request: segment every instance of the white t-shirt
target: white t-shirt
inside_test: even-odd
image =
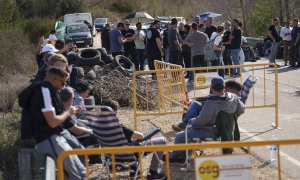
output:
[[[136,47],[136,49],[145,49],[144,38],[145,38],[145,34],[143,30],[137,31],[139,30],[135,30],[135,38],[134,42]]]
[[[281,29],[280,34],[280,38],[281,36],[283,40],[288,41],[292,41],[291,32],[291,28],[287,28],[286,26],[282,28]]]
[[[48,39],[52,41],[56,41],[57,39],[57,38],[54,34],[50,34],[48,38]]]
[[[222,37],[215,32],[213,32],[213,34],[211,36],[210,40],[213,40],[214,38],[214,43],[213,44],[218,46],[222,41]]]

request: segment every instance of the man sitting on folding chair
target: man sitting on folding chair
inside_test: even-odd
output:
[[[220,112],[224,112],[228,114],[235,114],[237,117],[244,113],[244,103],[234,94],[227,92],[225,94],[225,83],[223,77],[218,76],[211,79],[211,89],[212,93],[204,104],[200,113],[197,117],[193,118],[188,121],[188,125],[191,125],[191,128],[187,129],[187,137],[190,139],[198,138],[201,140],[205,140],[209,138],[214,139],[218,138],[220,136],[220,132],[215,127],[217,118]],[[175,151],[170,153],[170,162],[176,162],[185,163],[185,151]],[[185,135],[186,131],[182,131],[178,133],[177,132],[174,144],[185,143],[186,139]],[[211,129],[206,127],[211,126]]]
[[[93,131],[94,135],[96,136],[100,143],[102,147],[114,147],[132,145],[149,145],[166,144],[166,138],[162,137],[151,138],[160,131],[160,128],[157,128],[144,135],[143,133],[136,131],[131,130],[120,124],[116,113],[118,105],[116,107],[102,106],[95,106],[95,111],[86,111],[84,115],[85,120],[80,120],[86,123]],[[164,172],[159,172],[159,164],[163,168],[160,162],[164,152],[154,152],[149,169],[149,171],[147,175],[147,179],[166,179]],[[137,162],[138,158],[132,153],[123,153],[116,155],[116,159],[117,163],[128,162]],[[131,179],[136,179],[140,176],[139,173],[139,168],[138,164],[129,165],[131,170],[129,174]],[[106,174],[110,174],[106,166],[106,173]],[[145,151],[142,155],[148,154]],[[103,162],[103,164],[108,164],[110,163]]]
[[[251,89],[255,84],[257,80],[257,77],[250,75],[244,82],[242,86],[239,82],[238,82],[234,80],[229,80],[225,82],[225,92],[229,92],[234,94],[238,96],[245,105]],[[202,109],[203,105],[207,98],[208,97],[205,97],[201,99],[204,102],[199,102],[198,100],[194,101],[191,101],[189,107],[187,111],[182,117],[182,122],[178,124],[173,124],[172,127],[174,131],[181,131],[185,129],[188,122],[191,118],[193,118],[197,117],[200,113]]]

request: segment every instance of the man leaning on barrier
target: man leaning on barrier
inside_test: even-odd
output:
[[[197,117],[193,118],[188,121],[188,125],[191,125],[191,128],[187,130],[187,134],[188,138],[198,138],[202,139],[211,138],[218,138],[219,134],[216,128],[212,127],[213,128],[200,128],[208,125],[215,125],[218,114],[222,111],[226,113],[232,114],[234,113],[237,117],[244,113],[244,103],[234,94],[225,91],[225,83],[222,77],[217,76],[212,79],[211,84],[211,89],[212,93],[204,104],[200,113]],[[176,151],[170,153],[170,162],[185,162],[185,151]],[[178,133],[177,132],[174,144],[185,143],[185,131],[182,131]]]

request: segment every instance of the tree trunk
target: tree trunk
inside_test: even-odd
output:
[[[286,16],[287,20],[291,20],[290,17],[289,4],[289,0],[284,0],[285,2],[285,8]]]
[[[242,12],[243,26],[242,27],[245,33],[246,30],[247,32],[247,27],[246,16],[244,2],[244,0],[240,0],[240,4]]]
[[[279,9],[279,17],[281,24],[282,24],[284,20],[283,13],[283,7],[282,0],[278,0],[279,7],[278,5]]]

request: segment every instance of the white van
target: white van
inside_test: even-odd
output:
[[[95,26],[94,26],[92,18],[91,13],[75,13],[73,14],[66,14],[64,17],[64,22],[66,26],[71,25],[69,24],[79,23],[83,23],[84,19],[85,20],[90,23],[93,26],[92,33],[94,37],[96,33]]]

